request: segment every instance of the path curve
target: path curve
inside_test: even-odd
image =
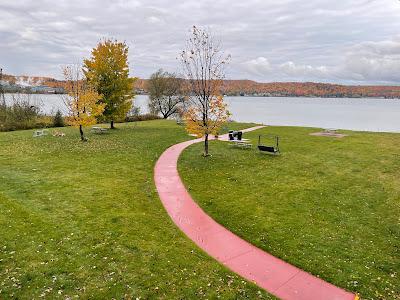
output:
[[[356,295],[337,287],[291,265],[252,245],[231,232],[215,221],[202,210],[191,197],[181,180],[177,168],[178,158],[184,149],[193,144],[202,142],[202,139],[196,139],[174,145],[166,150],[160,157],[156,164],[154,177],[157,190],[160,198],[167,212],[177,226],[204,251],[231,270],[281,299],[294,300],[353,300],[358,298]],[[256,126],[242,131],[247,132],[262,128],[264,126]],[[226,134],[219,139],[227,139]]]

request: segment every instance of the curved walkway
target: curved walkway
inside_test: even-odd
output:
[[[168,213],[176,225],[193,241],[202,249],[211,256],[231,270],[281,299],[296,300],[355,300],[357,296],[322,280],[285,262],[254,246],[237,236],[216,222],[210,217],[194,202],[181,180],[177,168],[177,161],[182,151],[190,145],[203,141],[202,139],[195,139],[172,146],[163,153],[157,162],[155,168],[155,183],[161,200]],[[250,131],[262,128],[264,126],[257,126],[243,131]],[[220,139],[227,139],[226,135]]]

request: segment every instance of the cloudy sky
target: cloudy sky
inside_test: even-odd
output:
[[[178,55],[183,46],[192,25],[209,27],[222,42],[225,52],[233,56],[226,77],[234,79],[251,79],[264,82],[275,81],[312,81],[366,84],[400,84],[400,0],[249,0],[245,1],[229,0],[83,0],[0,0],[0,64],[7,73],[61,77],[60,66],[76,62],[90,55],[91,50],[102,37],[113,37],[126,41],[130,48],[131,75],[146,78],[159,67],[171,71],[179,71]]]

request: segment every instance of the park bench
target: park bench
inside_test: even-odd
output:
[[[258,144],[258,148],[260,152],[277,155],[280,154],[279,143],[279,136],[271,135],[264,135],[264,138],[268,138],[269,140],[269,142],[268,143],[262,142],[263,135],[259,135]],[[271,142],[274,141],[274,143]]]

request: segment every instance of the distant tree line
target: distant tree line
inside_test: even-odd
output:
[[[333,98],[379,98],[396,99],[400,98],[400,86],[357,86],[307,82],[306,83],[296,82],[287,82],[261,83],[249,80],[224,80],[219,93],[229,96],[249,96],[272,97],[310,97]],[[135,83],[135,88],[138,93],[143,94],[149,94],[148,85],[149,79],[138,79]]]

